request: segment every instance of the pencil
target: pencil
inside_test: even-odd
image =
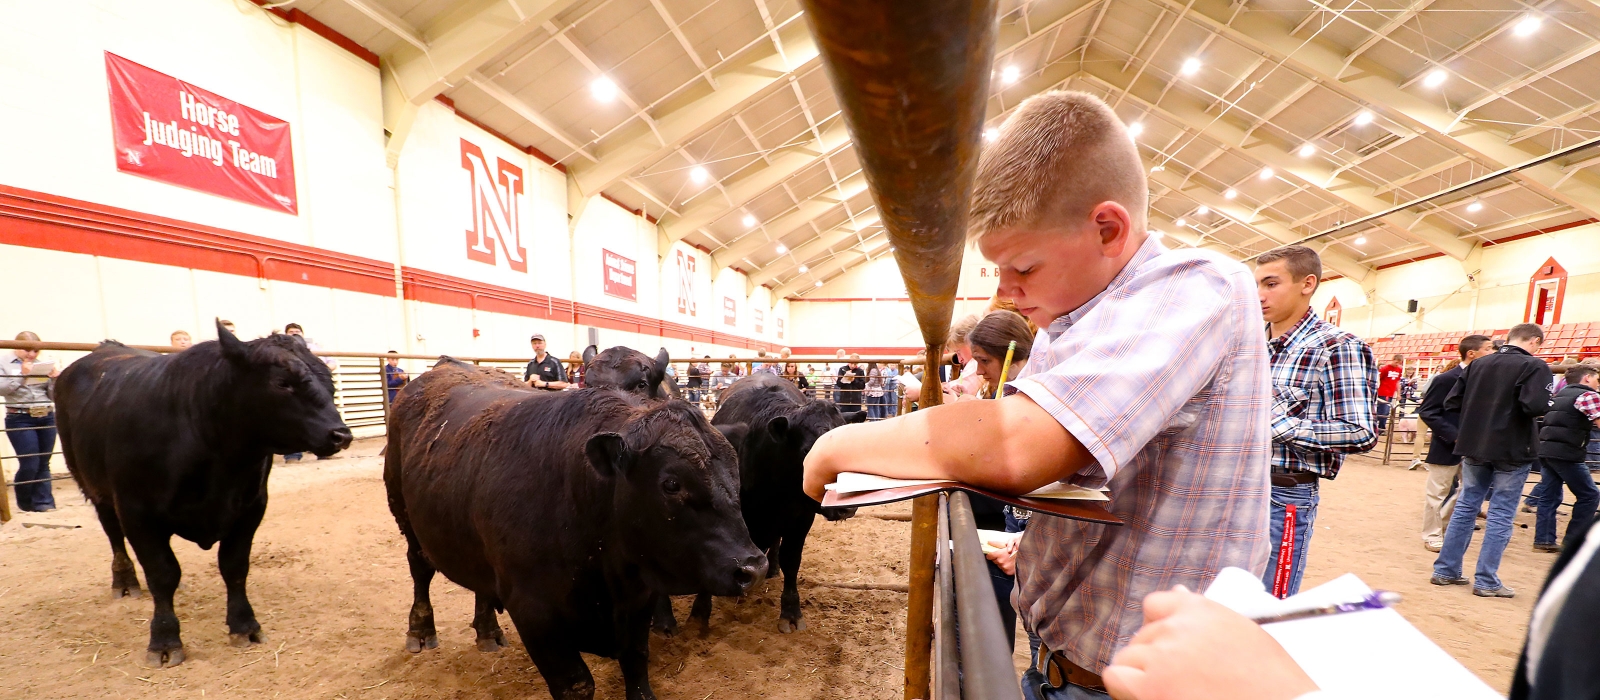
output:
[[[993,398],[997,399],[1001,397],[1009,368],[1012,361],[1017,342],[1013,340],[1009,343],[1002,368],[997,385],[994,390],[994,394]]]

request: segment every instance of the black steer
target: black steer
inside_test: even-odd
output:
[[[601,389],[548,393],[529,390],[507,374],[446,359],[403,389],[391,415],[384,477],[391,509],[407,541],[414,593],[406,647],[414,653],[438,645],[428,587],[435,571],[476,593],[475,627],[480,650],[498,651],[505,642],[495,611],[508,611],[530,656],[557,700],[592,699],[595,684],[580,651],[620,659],[629,700],[653,699],[647,675],[649,618],[659,593],[685,594],[703,590],[737,596],[762,575],[767,560],[752,543],[738,509],[737,456],[726,438],[695,409],[682,401],[649,402],[621,391]],[[743,425],[724,428],[736,440],[743,436]]]
[[[824,433],[846,423],[865,422],[866,412],[841,413],[833,402],[806,398],[792,382],[763,372],[736,381],[724,393],[721,405],[711,422],[714,426],[749,425],[743,439],[733,441],[740,461],[740,500],[743,516],[755,546],[770,554],[777,547],[777,563],[784,576],[778,631],[785,633],[804,629],[796,578],[805,541],[817,513],[832,521],[850,518],[856,509],[823,508],[803,492],[803,460],[816,440]],[[701,591],[691,611],[691,618],[708,625],[713,591]]]
[[[589,388],[617,388],[653,401],[680,397],[675,383],[667,380],[666,373],[669,357],[668,351],[663,347],[653,359],[642,352],[618,345],[596,354],[595,346],[591,345],[584,350],[582,357],[584,364],[584,387]]]
[[[157,668],[177,665],[185,659],[172,599],[182,574],[169,542],[174,534],[208,550],[219,541],[218,566],[227,590],[226,620],[233,645],[244,646],[262,641],[262,632],[245,592],[252,540],[267,505],[267,481],[273,454],[309,451],[326,457],[349,445],[352,436],[333,405],[333,382],[327,366],[296,337],[281,334],[243,343],[219,324],[217,341],[200,343],[183,352],[164,356],[109,341],[62,371],[55,391],[62,448],[71,473],[93,506],[112,546],[113,596],[138,594],[140,585],[123,540],[133,547],[155,601],[146,663]]]

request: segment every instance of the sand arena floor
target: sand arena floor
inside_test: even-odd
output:
[[[21,515],[0,530],[0,688],[8,698],[548,698],[508,619],[502,618],[511,647],[496,654],[479,653],[473,643],[471,594],[438,576],[433,585],[441,647],[413,656],[402,649],[411,594],[402,541],[384,502],[378,441],[367,440],[335,459],[274,468],[270,506],[256,540],[249,587],[268,642],[247,650],[227,645],[224,590],[211,553],[179,539],[173,545],[186,574],[176,600],[188,658],[180,667],[156,672],[140,665],[148,634],[149,598],[111,600],[109,590],[109,548],[97,521],[70,481],[57,483],[58,512]],[[653,636],[651,674],[658,697],[691,700],[742,698],[896,698],[900,696],[905,593],[838,589],[821,583],[905,582],[909,523],[860,516],[837,524],[819,520],[812,532],[799,584],[809,629],[787,636],[776,633],[779,580],[770,580],[740,601],[717,599],[711,629],[703,636],[691,625],[671,640]],[[1357,457],[1324,492],[1306,585],[1354,570],[1371,585],[1403,592],[1405,616],[1494,687],[1507,690],[1535,594],[1554,555],[1532,553],[1531,515],[1521,514],[1500,574],[1520,595],[1511,601],[1475,598],[1466,587],[1435,588],[1426,582],[1432,558],[1417,536],[1423,474]],[[601,698],[622,698],[621,674],[613,660],[588,657]],[[865,513],[908,513],[909,505],[899,504]],[[688,598],[675,602],[680,621],[687,616]],[[76,526],[72,528],[23,527],[24,522]]]

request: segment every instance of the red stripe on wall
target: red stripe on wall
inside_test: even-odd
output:
[[[151,263],[393,297],[395,293],[394,266],[390,263],[64,197],[0,185],[0,244],[4,244]],[[404,298],[421,302],[631,332],[748,349],[776,349],[775,344],[730,333],[706,329],[410,267],[400,267]]]
[[[866,346],[844,346],[843,348],[847,354],[857,354],[865,356],[909,357],[924,349],[920,347]],[[798,346],[789,348],[793,354],[799,356],[832,356],[841,348],[837,346]]]

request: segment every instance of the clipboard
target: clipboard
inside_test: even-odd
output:
[[[1001,494],[960,482],[948,480],[924,480],[911,482],[906,485],[856,493],[841,494],[831,488],[827,491],[822,502],[822,507],[859,507],[892,503],[934,493],[960,490],[971,494],[985,496],[1018,508],[1063,518],[1119,526],[1124,523],[1103,505],[1104,501],[1021,497]]]

